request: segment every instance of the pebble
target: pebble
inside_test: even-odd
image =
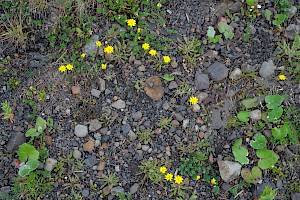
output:
[[[80,93],[80,86],[72,86],[71,89],[73,95],[76,95]]]
[[[98,98],[100,97],[101,91],[96,89],[92,89],[91,91],[91,95]]]
[[[196,104],[195,104],[193,105],[192,106],[192,111],[195,112],[195,113],[200,112],[201,108],[200,105]]]
[[[135,183],[135,184],[131,186],[130,191],[130,193],[131,195],[136,193],[138,190],[140,186],[138,183]]]
[[[94,119],[92,120],[91,120],[88,122],[89,126],[89,130],[90,132],[94,132],[100,129],[102,126],[99,120],[98,119]]]
[[[173,68],[177,68],[178,66],[178,64],[175,58],[173,58],[171,62],[172,69]]]
[[[84,197],[88,197],[89,195],[89,190],[88,189],[84,189],[82,190],[82,194]]]
[[[56,159],[52,158],[47,158],[45,164],[44,168],[45,170],[50,172],[54,169],[55,165],[58,161]]]
[[[94,167],[92,166],[97,165],[98,161],[96,156],[94,155],[90,155],[92,156],[87,156],[89,157],[84,160],[85,165],[87,165],[89,167]]]
[[[195,75],[194,86],[195,84],[196,90],[201,91],[199,90],[204,90],[209,88],[209,78],[207,74],[203,74],[201,70],[202,69],[198,69]]]
[[[182,114],[178,113],[174,113],[173,115],[174,119],[178,120],[179,121],[183,121],[184,120],[184,116],[183,118]]]
[[[179,126],[180,125],[178,121],[176,120],[172,120],[171,123],[172,126],[175,127]]]
[[[235,179],[239,177],[241,170],[242,165],[237,162],[227,161],[218,161],[218,164],[221,177],[226,183],[230,182]]]
[[[146,66],[142,65],[138,67],[138,69],[141,73],[142,72],[146,71]]]
[[[205,100],[208,96],[208,94],[204,92],[199,92],[201,93],[197,93],[196,96],[198,99],[198,103],[204,102],[202,101]]]
[[[222,63],[218,62],[215,62],[215,63],[208,67],[207,71],[210,73],[211,77],[214,81],[220,81],[224,79],[228,76],[228,71],[229,71],[227,67]]]
[[[94,142],[91,140],[90,140],[84,144],[84,151],[86,151],[90,153],[94,150]]]
[[[275,74],[275,70],[276,66],[274,64],[272,60],[267,61],[269,62],[263,62],[261,67],[259,71],[259,73],[262,78],[267,78]]]
[[[24,134],[25,133],[19,132],[12,132],[9,139],[7,146],[7,150],[9,153],[13,153],[18,149],[20,145],[26,142],[26,138]]]
[[[100,161],[97,167],[97,170],[102,171],[105,169],[106,163],[105,161],[101,161],[101,163]]]
[[[142,147],[141,147],[143,151],[147,151],[151,148],[150,147],[149,145],[142,145]]]
[[[124,134],[128,134],[131,129],[130,125],[129,124],[125,124],[121,126],[122,133]]]
[[[132,113],[132,118],[135,120],[133,121],[137,121],[141,119],[143,115],[141,111],[137,111],[137,112]]]
[[[128,134],[129,140],[132,142],[136,140],[137,138],[137,136],[131,129]]]
[[[229,78],[232,80],[239,80],[240,79],[242,74],[242,70],[240,68],[236,68],[230,73]]]
[[[160,77],[158,76],[152,76],[145,80],[144,87],[145,92],[152,100],[156,100],[156,101],[161,99],[162,98],[164,94],[164,90],[162,82]]]
[[[111,107],[118,109],[123,109],[127,106],[126,105],[125,101],[124,101],[120,99],[110,105],[113,106]]]
[[[182,128],[185,129],[186,129],[188,125],[190,120],[188,119],[184,119],[182,124]]]
[[[178,85],[175,81],[171,81],[168,88],[171,89],[169,90],[175,89],[179,86]]]
[[[98,48],[95,43],[99,40],[99,36],[97,35],[92,35],[91,38],[90,42],[89,42],[85,45],[84,45],[82,49],[83,53],[85,53],[91,55],[96,55],[98,50]]]
[[[74,147],[73,153],[73,157],[76,159],[80,159],[82,155],[82,154],[78,149],[77,147]]]
[[[285,31],[285,35],[284,36],[290,40],[294,40],[296,35],[296,34],[300,34],[300,25],[291,24],[287,27],[286,27]]]
[[[170,102],[166,101],[162,104],[162,108],[165,110],[168,110],[170,107],[169,103]]]
[[[115,187],[111,189],[111,194],[115,196],[115,195],[120,194],[125,194],[125,192],[124,188],[123,188],[119,186]]]
[[[202,132],[199,132],[198,136],[201,140],[202,139],[205,137],[205,133],[201,131]]]
[[[99,77],[98,79],[98,83],[100,92],[104,92],[106,88],[105,81],[105,80]]]
[[[88,132],[88,127],[84,125],[80,125],[80,124],[76,126],[75,129],[74,134],[78,137],[83,137],[87,136]]]
[[[260,120],[261,118],[261,110],[256,109],[256,110],[251,111],[250,114],[250,118],[253,120]]]

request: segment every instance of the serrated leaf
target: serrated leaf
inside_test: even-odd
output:
[[[256,133],[258,134],[255,134],[253,138],[255,140],[251,140],[250,142],[250,146],[255,149],[262,149],[266,147],[267,140],[266,140],[265,136],[260,133]]]
[[[280,106],[284,99],[281,95],[277,94],[275,95],[269,95],[265,97],[265,99],[266,105],[268,109],[272,109],[276,108]]]
[[[278,160],[279,158],[279,157],[274,151],[266,149],[260,149],[256,151],[256,153],[257,157],[261,159],[258,162],[258,166],[262,169],[268,169],[274,166]]]
[[[244,147],[242,147],[242,139],[240,138],[241,139],[236,140],[233,145],[232,147],[232,151],[234,155],[236,161],[240,162],[242,164],[249,164],[249,159],[247,158],[248,154],[248,150]]]
[[[26,132],[25,136],[28,137],[34,137],[39,135],[40,133],[35,130],[37,129],[33,128],[31,128]]]
[[[279,119],[280,119],[281,115],[282,117],[283,112],[283,108],[279,107],[277,108],[275,108],[269,112],[268,111],[268,115],[267,118],[269,122],[273,122]]]
[[[260,102],[258,102],[256,97],[252,98],[248,98],[241,101],[241,104],[247,109],[253,108],[257,106],[259,103]]]
[[[39,158],[39,153],[35,148],[35,147],[26,143],[25,143],[21,145],[20,144],[18,151],[18,155],[21,162],[26,162],[28,160],[34,160]]]
[[[249,120],[250,113],[247,111],[240,111],[237,116],[238,119],[243,122],[248,122]]]
[[[173,81],[174,80],[174,76],[173,75],[165,74],[161,77],[167,81]]]
[[[252,168],[252,172],[251,170],[247,168],[243,168],[241,171],[241,175],[244,180],[249,183],[256,184],[260,182],[262,177],[262,172],[260,168],[256,166]]]
[[[214,38],[215,37],[215,33],[216,33],[213,27],[211,26],[209,26],[207,32],[207,36],[210,38]]]
[[[42,119],[44,118],[38,117],[36,121],[35,129],[39,132],[43,132],[46,128],[47,124],[46,120]]]

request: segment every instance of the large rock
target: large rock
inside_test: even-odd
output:
[[[162,79],[158,76],[152,76],[145,80],[144,87],[145,93],[153,100],[159,100],[163,97],[164,93],[163,86],[161,80]]]
[[[74,134],[78,137],[83,137],[87,136],[88,132],[88,127],[84,125],[80,125],[80,124],[76,126],[75,129]]]
[[[228,76],[228,69],[224,64],[219,62],[215,62],[215,63],[208,67],[208,72],[210,73],[211,77],[214,81],[220,81],[224,79]]]
[[[83,46],[82,50],[84,54],[85,53],[91,55],[96,55],[98,50],[98,46],[97,48],[96,43],[99,39],[99,36],[97,35],[92,35],[91,40],[90,42]]]
[[[194,79],[196,90],[200,91],[201,90],[205,90],[209,88],[209,78],[207,74],[203,74],[201,70],[199,69],[198,69],[195,75],[195,81]]]
[[[26,138],[24,134],[20,132],[12,132],[11,136],[10,137],[9,141],[7,145],[7,150],[9,153],[13,153],[18,149],[20,145],[26,142]]]
[[[269,62],[263,62],[261,67],[259,73],[262,78],[267,78],[275,74],[275,70],[276,66],[274,64],[272,60],[267,61]]]
[[[226,183],[230,182],[235,179],[240,175],[241,169],[242,166],[239,163],[230,161],[218,161],[219,169],[221,177]]]

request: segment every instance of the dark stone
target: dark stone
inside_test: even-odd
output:
[[[9,153],[13,153],[18,149],[20,145],[26,142],[26,138],[24,134],[21,132],[12,132],[11,136],[10,137],[9,141],[7,145],[7,150]]]
[[[204,90],[209,88],[209,78],[207,74],[203,74],[201,70],[199,69],[198,69],[195,75],[195,82],[194,80],[195,84],[196,90]]]
[[[91,155],[93,156],[90,156],[86,159],[84,161],[85,165],[89,166],[87,167],[92,167],[96,165],[98,162],[97,157],[95,155]]]
[[[208,69],[209,74],[210,72],[211,78],[215,81],[220,81],[224,79],[228,76],[228,71],[229,71],[227,67],[222,63],[218,62],[215,62],[215,63],[211,65]]]

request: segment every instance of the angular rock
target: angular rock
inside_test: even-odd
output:
[[[95,119],[91,120],[87,123],[89,123],[89,132],[94,132],[100,129],[102,126],[99,120],[98,119]]]
[[[83,137],[87,136],[88,132],[88,127],[84,125],[80,125],[80,124],[76,126],[75,129],[74,134],[78,137]]]
[[[229,78],[232,80],[237,80],[241,78],[242,73],[241,69],[237,68],[235,68],[230,74]]]
[[[221,117],[221,113],[220,110],[216,109],[212,111],[212,126],[211,124],[212,129],[219,129],[223,127],[224,125],[224,123]]]
[[[90,152],[91,153],[94,149],[94,142],[91,140],[90,140],[84,144],[84,151]]]
[[[124,101],[120,99],[110,105],[113,106],[111,107],[118,109],[123,109],[127,106],[126,105],[125,101]]]
[[[136,140],[137,139],[137,135],[132,131],[130,130],[128,134],[129,139],[131,142]]]
[[[274,64],[272,60],[267,61],[269,62],[263,62],[261,67],[259,71],[259,73],[262,78],[267,78],[275,74],[275,70],[276,66]]]
[[[98,78],[98,83],[100,92],[104,92],[106,88],[105,80],[101,78]]]
[[[296,35],[296,34],[300,34],[300,25],[291,24],[287,27],[286,27],[285,31],[285,35],[284,36],[290,40],[294,40],[294,39]]]
[[[196,96],[198,99],[198,103],[200,103],[208,97],[208,94],[204,92],[199,92],[201,93],[197,93]]]
[[[194,79],[195,84],[194,82],[196,89],[196,90],[201,91],[199,90],[204,90],[209,88],[209,78],[207,74],[203,74],[201,70],[199,69],[198,69],[195,75],[195,81]]]
[[[251,111],[250,114],[250,118],[253,120],[260,120],[261,118],[261,110],[256,109],[256,110]]]
[[[242,166],[239,163],[230,161],[218,161],[218,164],[221,177],[224,181],[228,183],[235,179],[240,175],[241,169]]]
[[[215,62],[215,63],[208,67],[207,71],[210,73],[211,77],[214,81],[220,81],[224,79],[228,76],[228,69],[224,64],[219,62]]]
[[[99,36],[97,35],[92,35],[91,40],[90,42],[83,46],[82,50],[84,54],[85,53],[91,55],[96,55],[98,50],[98,46],[97,48],[96,43],[99,39]]]
[[[58,161],[55,159],[51,158],[47,158],[45,164],[44,168],[45,170],[50,172],[54,169],[55,165]]]
[[[91,95],[97,98],[99,98],[101,93],[101,91],[96,89],[92,89],[91,91]]]
[[[230,6],[230,11],[233,13],[237,13],[238,12],[239,13],[240,12],[242,7],[243,7],[243,3],[239,1],[238,1],[234,3]]]
[[[144,89],[146,94],[153,100],[159,100],[163,97],[164,93],[163,86],[161,80],[162,79],[158,76],[153,76],[145,80],[144,85]]]
[[[18,149],[20,145],[26,142],[26,138],[24,134],[21,132],[12,132],[7,145],[7,150],[9,153],[13,153]]]
[[[82,154],[78,149],[77,146],[75,149],[74,147],[73,153],[73,157],[76,159],[80,159]]]

